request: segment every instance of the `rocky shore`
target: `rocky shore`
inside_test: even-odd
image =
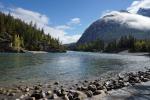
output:
[[[8,88],[0,87],[0,100],[98,100],[103,97],[109,95],[107,94],[111,91],[116,91],[123,88],[127,87],[131,87],[137,85],[135,84],[140,84],[143,82],[149,82],[150,80],[150,69],[146,69],[146,71],[131,72],[123,74],[118,74],[117,77],[108,79],[109,80],[102,81],[104,80],[97,80],[91,81],[85,80],[79,83],[80,84],[75,84],[70,87],[64,86],[59,83],[60,82],[55,82],[52,84],[46,84],[44,85],[39,83],[39,84],[31,86],[23,85],[17,85],[12,88]]]

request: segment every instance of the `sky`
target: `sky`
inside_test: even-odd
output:
[[[7,13],[11,13],[15,18],[19,18],[26,22],[26,23],[30,23],[31,22],[36,23],[38,28],[43,28],[46,34],[50,34],[51,35],[55,38],[59,38],[59,39],[63,44],[75,42],[79,39],[85,30],[92,23],[108,12],[113,11],[118,11],[124,9],[129,11],[133,13],[135,13],[139,7],[144,6],[150,6],[150,0],[0,0],[0,11],[1,11],[7,14]]]

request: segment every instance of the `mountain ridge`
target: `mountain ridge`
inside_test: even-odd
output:
[[[133,14],[127,11],[123,10],[119,11],[114,11],[107,14],[101,18],[92,23],[84,32],[80,39],[78,40],[77,44],[82,44],[87,43],[93,41],[97,39],[100,39],[106,42],[108,42],[118,38],[124,35],[133,35],[135,38],[140,39],[150,39],[150,29],[148,25],[147,24],[149,24],[150,26],[150,18],[147,16],[143,16],[143,14],[138,14],[140,12],[136,12],[138,13],[136,14]],[[148,10],[145,11],[144,15],[145,13],[146,15],[146,11],[150,14],[150,9]],[[143,22],[146,22],[146,25],[145,23]],[[144,20],[141,20],[142,19]]]

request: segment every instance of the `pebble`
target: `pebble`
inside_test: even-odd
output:
[[[89,90],[89,91],[86,92],[87,97],[92,97],[93,96],[93,92]]]
[[[54,85],[58,85],[60,83],[56,82],[55,81]]]
[[[88,88],[88,90],[92,90],[90,91],[95,92],[97,89],[95,85],[89,85]]]
[[[23,100],[34,100],[38,99],[40,100],[57,99],[62,98],[65,100],[82,100],[82,98],[91,97],[94,95],[98,95],[102,93],[102,91],[104,91],[103,93],[109,93],[107,92],[113,89],[119,89],[123,87],[133,85],[137,83],[144,82],[146,82],[150,80],[150,68],[149,70],[144,72],[140,71],[136,73],[132,73],[132,72],[125,74],[126,75],[119,74],[116,79],[111,79],[103,82],[105,83],[101,85],[100,80],[95,80],[91,82],[86,80],[82,83],[81,81],[79,84],[75,84],[75,86],[68,90],[66,89],[62,86],[58,86],[59,84],[60,83],[56,82],[53,84],[57,86],[54,87],[50,86],[51,89],[53,89],[53,91],[49,90],[47,92],[43,91],[42,92],[42,88],[45,88],[45,87],[42,86],[42,84],[37,85],[31,88],[34,88],[32,89],[30,88],[25,86],[20,86],[16,89],[10,89],[0,88],[0,94],[8,96],[14,96],[17,94],[15,93],[24,92],[22,93],[26,92],[26,94],[20,96],[20,98],[15,100],[25,99]],[[49,89],[47,84],[46,86],[46,91],[48,89]],[[75,88],[77,89],[75,90],[71,90]],[[19,92],[16,91],[19,90]]]

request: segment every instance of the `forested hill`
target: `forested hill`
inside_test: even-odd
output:
[[[53,38],[49,35],[44,34],[44,33],[43,29],[38,29],[36,26],[36,24],[33,25],[33,23],[28,24],[19,19],[15,19],[14,17],[9,14],[7,15],[0,12],[0,52],[19,52],[23,50],[41,51],[56,52],[64,51],[64,47],[62,45],[59,41],[60,40],[56,39]]]

